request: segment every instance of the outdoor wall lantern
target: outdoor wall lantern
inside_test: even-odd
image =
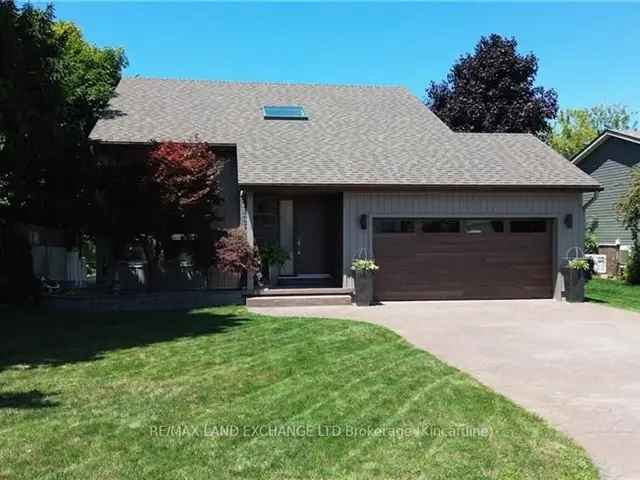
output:
[[[565,226],[569,229],[572,229],[573,227],[573,215],[571,214],[567,214],[564,218],[564,222]]]
[[[367,228],[367,216],[366,214],[362,214],[360,217],[360,226],[362,230],[366,230]]]

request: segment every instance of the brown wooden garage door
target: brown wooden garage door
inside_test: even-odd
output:
[[[383,300],[477,299],[548,298],[552,296],[552,221],[543,219],[457,219],[376,218],[373,223],[374,231],[373,249],[376,261],[380,267],[376,277],[375,290],[376,298]]]

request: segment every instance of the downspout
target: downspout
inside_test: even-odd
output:
[[[599,191],[595,191],[594,193],[593,191],[593,195],[583,206],[583,213],[584,223],[585,233],[589,227],[587,227],[587,217],[586,212],[587,208],[595,202],[599,197],[600,192]]]
[[[600,191],[595,191],[593,195],[583,206],[583,210],[585,210],[594,202],[598,199]]]

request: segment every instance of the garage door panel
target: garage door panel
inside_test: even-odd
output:
[[[552,294],[551,272],[552,262],[551,227],[544,232],[513,233],[509,232],[472,234],[468,233],[421,233],[417,227],[415,233],[374,233],[374,253],[380,268],[376,278],[376,297],[384,300],[528,298],[549,298]]]

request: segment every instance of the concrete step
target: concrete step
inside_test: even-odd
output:
[[[336,284],[336,280],[330,277],[324,278],[320,278],[292,277],[282,276],[278,278],[278,287],[291,288],[327,288],[334,287]]]
[[[324,295],[322,296],[331,295],[351,295],[354,291],[350,288],[285,288],[278,287],[274,288],[265,288],[257,291],[250,296],[307,296]]]
[[[298,306],[313,306],[336,305],[351,305],[351,295],[287,295],[275,296],[269,295],[267,296],[250,296],[246,298],[246,305],[250,307],[275,307]]]

